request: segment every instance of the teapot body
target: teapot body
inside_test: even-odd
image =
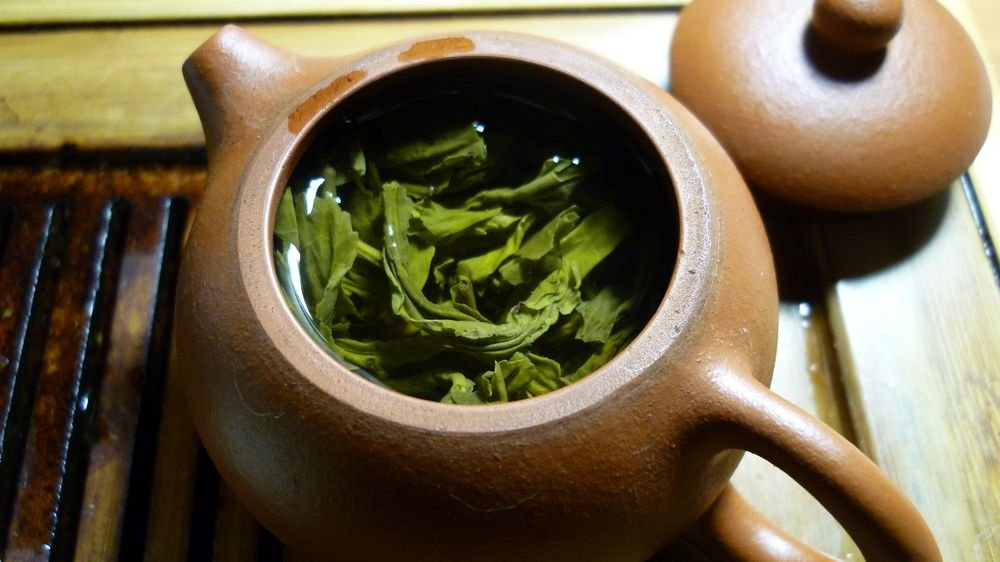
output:
[[[687,111],[659,88],[597,57],[557,43],[519,35],[478,33],[392,46],[352,59],[333,61],[298,60],[273,52],[228,27],[191,58],[185,71],[205,126],[209,145],[209,185],[197,211],[183,255],[176,299],[173,374],[182,378],[194,424],[221,476],[257,518],[288,546],[318,560],[644,560],[695,523],[721,492],[740,459],[731,430],[705,420],[718,414],[718,375],[737,369],[768,385],[776,348],[777,290],[765,232],[746,186],[719,145]],[[407,88],[415,76],[431,82],[454,80],[483,68],[505,80],[533,81],[564,96],[579,96],[643,141],[668,177],[662,187],[673,207],[662,213],[677,220],[677,244],[664,259],[676,260],[669,286],[653,317],[632,343],[595,374],[550,394],[517,403],[479,407],[436,404],[379,387],[344,368],[304,331],[284,302],[272,265],[272,227],[279,195],[298,157],[327,114],[349,99],[354,103],[380,88]],[[229,107],[220,93],[236,87],[213,75],[213,64],[241,64],[257,56],[266,68],[249,74],[250,88],[230,95],[248,107]]]

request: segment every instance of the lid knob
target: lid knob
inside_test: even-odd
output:
[[[903,7],[902,0],[816,0],[813,6],[812,25],[820,37],[835,47],[852,52],[870,52],[885,48],[901,27]]]

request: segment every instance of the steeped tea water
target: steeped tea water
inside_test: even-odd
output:
[[[657,193],[665,189],[632,146],[580,119],[533,105],[517,98],[492,94],[452,93],[436,95],[357,119],[342,116],[317,139],[300,162],[280,200],[274,230],[275,265],[290,307],[310,332],[344,364],[372,380],[406,394],[454,404],[501,402],[538,396],[579,380],[607,362],[639,332],[664,292],[675,249],[668,246],[673,227],[651,218]]]

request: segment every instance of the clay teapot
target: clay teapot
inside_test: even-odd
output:
[[[306,560],[644,561],[685,532],[724,556],[745,560],[829,559],[775,529],[742,501],[727,482],[745,450],[762,456],[795,478],[835,515],[870,560],[940,560],[937,546],[921,516],[874,464],[837,433],[768,390],[776,350],[777,290],[767,239],[750,194],[729,158],[698,121],[663,90],[600,58],[542,38],[498,33],[473,33],[397,44],[352,58],[325,60],[300,58],[262,42],[235,27],[225,27],[190,56],[183,69],[206,133],[209,179],[184,250],[176,301],[174,372],[183,379],[194,424],[220,474],[256,518]],[[663,178],[664,216],[678,216],[673,275],[654,315],[632,343],[596,373],[550,394],[514,403],[483,406],[446,405],[410,397],[379,386],[349,371],[308,335],[282,298],[272,259],[273,224],[280,195],[297,160],[330,113],[389,91],[413,92],[442,82],[458,88],[469,80],[487,80],[497,88],[528,84],[580,104],[595,118],[612,123],[653,158]]]

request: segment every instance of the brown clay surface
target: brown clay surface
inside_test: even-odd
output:
[[[834,211],[869,211],[904,206],[942,191],[969,166],[985,139],[991,113],[991,93],[983,64],[965,31],[936,0],[858,2],[838,0],[811,2],[788,0],[741,2],[698,0],[683,10],[671,48],[671,91],[704,122],[732,156],[749,183],[761,192],[801,205]]]

